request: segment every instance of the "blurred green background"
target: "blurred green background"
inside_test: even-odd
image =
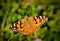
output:
[[[60,41],[60,0],[0,0],[0,41]],[[48,21],[41,27],[40,27],[39,31],[36,32],[29,35],[22,35],[21,33],[11,32],[9,29],[12,24],[13,23],[20,19],[24,18],[26,15],[31,16],[39,16],[39,15],[48,17]]]

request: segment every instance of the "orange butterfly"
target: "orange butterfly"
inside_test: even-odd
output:
[[[34,17],[30,16],[32,17],[25,16],[25,18],[17,21],[17,22],[13,24],[10,28],[12,31],[17,32],[15,31],[22,33],[24,35],[28,35],[32,33],[37,31],[39,28],[40,26],[41,28],[42,24],[43,24],[49,19],[47,17],[43,16],[44,17],[40,16],[36,16]]]

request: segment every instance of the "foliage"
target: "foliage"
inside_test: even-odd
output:
[[[26,2],[21,0],[1,0],[0,3],[0,41],[33,41],[38,38],[39,38],[43,41],[60,41],[60,4],[59,0],[57,1],[58,0],[53,1],[51,0],[52,1],[48,0],[38,1],[40,0],[36,1],[37,0],[32,1],[32,3],[28,2],[30,1]],[[41,27],[40,27],[39,31],[36,32],[29,35],[23,35],[20,33],[11,32],[9,29],[9,28],[11,25],[13,23],[20,19],[25,18],[23,17],[27,15],[30,16],[39,16],[39,15],[43,16],[47,16],[48,18],[48,22],[46,23]],[[28,3],[29,3],[29,4],[28,5]]]

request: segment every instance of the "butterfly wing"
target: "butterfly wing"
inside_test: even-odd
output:
[[[31,17],[33,16],[30,17],[26,16],[25,18],[20,20],[13,24],[10,28],[13,32],[14,31],[20,32],[25,35],[29,35],[31,33],[35,32],[39,29],[39,25],[41,28],[41,24],[42,25],[49,19],[44,16],[42,17],[43,16],[39,16]]]

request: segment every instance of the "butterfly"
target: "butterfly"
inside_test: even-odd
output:
[[[37,31],[38,31],[39,27],[40,27],[49,19],[47,17],[43,16],[29,16],[31,17],[25,16],[23,19],[19,20],[15,23],[11,25],[10,29],[14,32],[19,32],[23,34],[24,35],[28,35]]]

